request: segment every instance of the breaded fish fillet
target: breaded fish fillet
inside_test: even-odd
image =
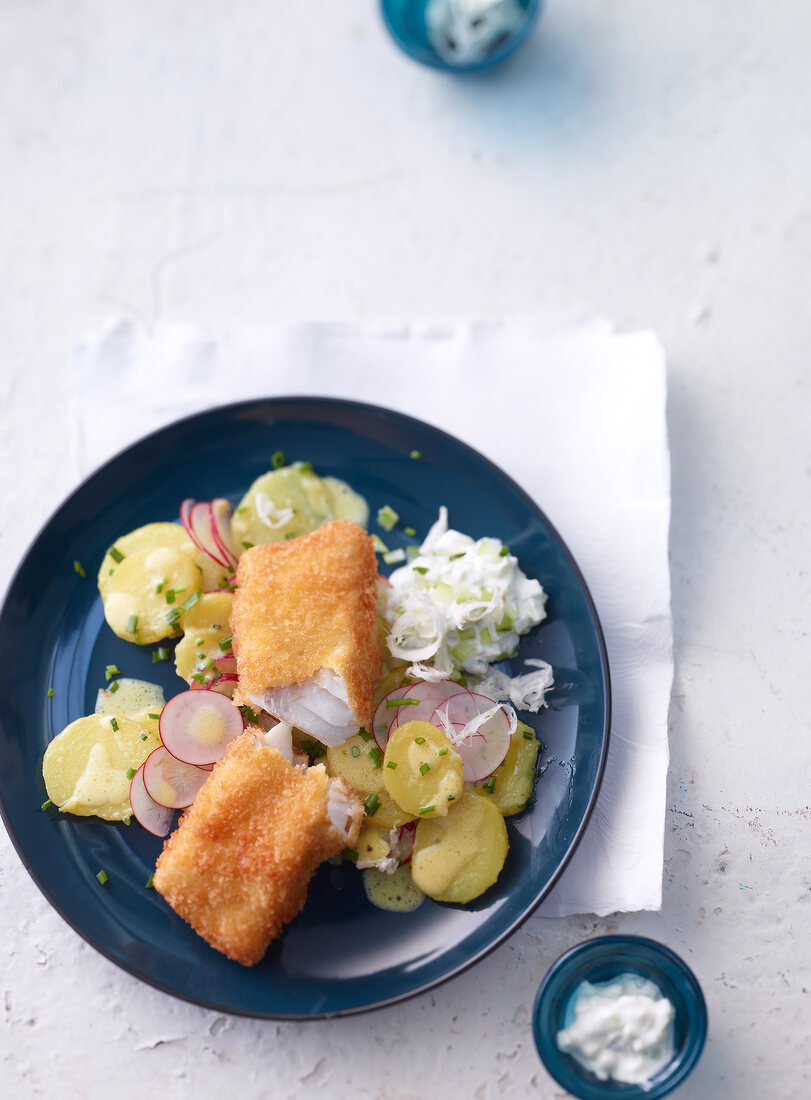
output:
[[[251,727],[233,741],[165,844],[154,873],[154,885],[174,910],[215,949],[247,967],[260,961],[271,942],[303,907],[310,879],[320,863],[356,843],[364,808],[350,786],[342,779],[329,779],[322,764],[305,770],[288,763],[277,749],[263,746],[263,731]]]
[[[372,539],[361,527],[348,521],[334,519],[312,533],[287,542],[272,542],[251,548],[241,556],[236,577],[236,590],[230,622],[239,680],[235,701],[259,707],[330,745],[339,745],[371,719],[372,693],[381,669],[381,647],[377,624],[377,566]]]

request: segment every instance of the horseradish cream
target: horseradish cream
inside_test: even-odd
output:
[[[429,39],[439,55],[449,64],[462,65],[474,63],[482,59],[502,40],[513,35],[519,30],[527,16],[526,10],[515,0],[429,0],[425,10],[426,27]]]
[[[632,973],[624,973],[609,982],[596,984],[584,981],[575,990],[572,1003],[574,1018],[570,1025],[558,1032],[556,1038],[559,1049],[569,1054],[599,1079],[638,1084],[649,1079],[672,1059],[674,1051],[673,1021],[674,1007],[654,982]]]

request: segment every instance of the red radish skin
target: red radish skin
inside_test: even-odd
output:
[[[159,728],[161,739],[168,751],[180,761],[199,766],[213,764],[223,756],[230,741],[244,730],[242,714],[226,695],[214,690],[203,691],[192,689],[175,696],[167,702],[161,713]]]
[[[401,686],[388,693],[379,703],[374,713],[371,731],[380,749],[385,750],[389,734],[397,719],[397,711],[402,708],[393,706],[387,706],[388,701],[403,698],[409,690],[409,686]],[[417,708],[407,705],[404,709],[412,710]]]
[[[211,524],[211,515],[208,503],[196,501],[189,498],[182,502],[180,510],[180,519],[188,535],[197,547],[217,564],[228,570],[232,569],[227,556],[219,553],[213,538]]]
[[[218,498],[208,504],[211,534],[215,545],[218,551],[227,561],[232,571],[236,568],[238,560],[231,548],[231,541],[230,522],[232,509],[229,501],[223,498]]]
[[[143,766],[143,779],[147,793],[158,805],[174,809],[183,809],[190,805],[209,776],[209,771],[176,759],[162,745],[149,754]]]
[[[129,795],[130,803],[134,817],[146,830],[158,837],[165,837],[169,833],[173,817],[173,811],[169,808],[163,806],[154,801],[149,794],[144,783],[144,765],[140,766],[131,780]]]

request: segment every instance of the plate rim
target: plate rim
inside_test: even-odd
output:
[[[12,845],[23,866],[51,907],[82,939],[116,967],[165,994],[207,1010],[223,1012],[243,1018],[294,1021],[322,1020],[362,1014],[402,1003],[446,983],[481,961],[509,938],[531,916],[559,880],[581,842],[599,797],[607,762],[611,738],[612,698],[610,671],[605,637],[596,606],[582,571],[564,539],[538,503],[494,461],[452,433],[400,410],[351,398],[306,394],[279,394],[213,405],[182,415],[136,438],[91,470],[49,514],[27,546],[9,580],[0,605],[0,641],[6,629],[6,620],[19,577],[34,549],[58,517],[106,469],[155,438],[205,417],[220,415],[232,416],[253,410],[259,411],[292,404],[389,416],[431,430],[491,469],[539,516],[568,562],[588,609],[597,642],[602,679],[603,726],[599,761],[586,808],[562,859],[538,895],[524,911],[474,954],[415,988],[396,995],[341,1009],[302,1013],[270,1012],[224,1004],[175,989],[142,972],[99,942],[63,909],[33,866],[14,827],[0,788],[0,816]],[[339,423],[331,416],[329,423]]]

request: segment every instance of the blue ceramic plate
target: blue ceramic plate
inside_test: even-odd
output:
[[[279,398],[231,405],[187,418],[150,435],[110,461],[79,487],[46,524],[12,581],[0,618],[0,666],[13,689],[0,696],[0,793],[5,824],[22,860],[47,898],[77,932],[116,964],[156,987],[209,1008],[257,1017],[308,1018],[361,1011],[406,998],[445,980],[482,957],[512,932],[546,895],[576,848],[595,800],[606,758],[609,723],[609,683],[604,643],[594,608],[576,564],[550,523],[520,488],[472,448],[415,419],[361,403],[313,398]],[[313,881],[305,908],[256,968],[245,969],[207,947],[146,884],[162,843],[140,828],[43,812],[42,755],[50,739],[71,721],[92,711],[107,663],[116,663],[125,675],[161,682],[169,696],[182,688],[171,663],[152,664],[152,646],[141,649],[116,638],[106,626],[94,579],[104,553],[118,536],[148,522],[175,520],[183,497],[239,499],[279,449],[291,460],[310,460],[318,472],[344,478],[368,500],[372,516],[387,503],[422,537],[445,503],[453,526],[476,537],[495,535],[511,546],[526,574],[538,578],[549,595],[547,620],[523,640],[519,658],[539,656],[554,665],[556,682],[547,709],[532,719],[543,746],[535,799],[523,814],[509,821],[510,852],[496,886],[467,907],[426,902],[412,915],[377,910],[366,899],[360,874],[350,865],[322,866]],[[409,541],[395,532],[385,540],[394,547]],[[110,879],[101,887],[95,876],[103,867]],[[84,564],[86,579],[74,572],[74,559]]]

